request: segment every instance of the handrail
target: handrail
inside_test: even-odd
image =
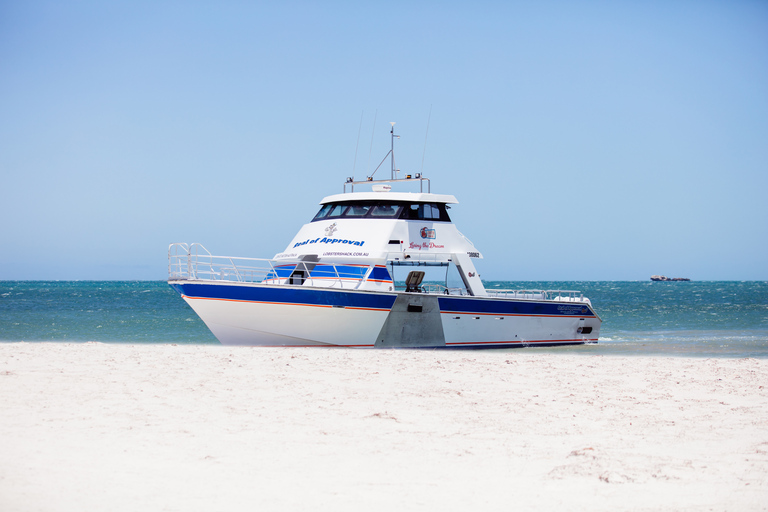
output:
[[[280,285],[302,285],[306,282],[311,286],[360,289],[367,283],[375,265],[339,264],[298,261],[276,261],[268,259],[224,256],[214,256],[205,247],[198,243],[175,243],[168,246],[168,271],[170,280],[205,280],[246,283],[260,283]],[[589,302],[580,291],[570,290],[516,290],[498,289],[487,291],[487,297],[529,300],[545,300],[569,302]],[[435,283],[424,283],[419,290],[424,294],[460,296],[468,295],[467,289],[461,288],[451,288]],[[395,290],[405,290],[404,286],[395,286]]]
[[[296,261],[276,262],[270,259],[221,256],[213,256],[203,245],[196,243],[190,244],[176,243],[170,245],[168,250],[169,264],[169,279],[191,280],[198,279],[221,281],[258,283],[267,282],[275,284],[302,284],[308,281],[311,285],[320,284],[333,287],[353,283],[357,287],[370,273],[371,264],[363,267],[355,265],[315,264],[314,262]],[[314,263],[313,269],[309,269],[308,263]],[[356,270],[349,270],[350,266]]]
[[[351,185],[351,192],[354,192],[355,185],[366,185],[388,183],[408,183],[419,182],[420,192],[423,192],[423,182],[427,181],[428,193],[431,193],[431,184],[430,179],[424,177],[418,172],[415,177],[374,180],[370,179],[362,181],[355,181],[350,178],[343,184],[343,191],[345,194],[347,185]]]
[[[487,291],[487,295],[491,297],[524,299],[547,300],[581,302],[585,301],[582,291],[570,290],[512,290],[502,289],[500,290]]]
[[[181,268],[182,260],[179,254],[179,250],[183,250],[184,255],[188,254],[189,250],[189,246],[184,243],[169,244],[168,255],[169,264],[168,267],[168,272],[169,276],[180,275],[183,273]],[[174,271],[174,265],[178,266],[178,270]]]
[[[434,283],[424,283],[421,287],[424,293],[428,294],[447,295],[468,295],[468,291],[464,288],[456,287],[447,287],[443,285]]]

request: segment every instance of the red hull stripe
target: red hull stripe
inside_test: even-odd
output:
[[[338,345],[322,344],[317,345],[257,345],[263,347],[293,347],[304,348],[308,347],[315,348],[374,348],[374,344],[368,345]]]
[[[463,346],[470,345],[482,345],[505,344],[507,345],[512,344],[516,344],[545,343],[568,343],[577,342],[579,343],[591,341],[598,341],[598,339],[565,339],[563,340],[531,340],[521,341],[517,340],[511,341],[502,341],[480,342],[446,342],[446,346],[454,346],[459,345]]]
[[[441,311],[441,314],[445,314],[471,316],[498,316],[496,317],[507,316],[532,317],[570,318],[595,318],[595,315],[568,315],[560,314],[562,315],[530,314],[500,313],[469,312],[465,311]]]
[[[219,301],[236,302],[247,303],[262,304],[283,305],[300,306],[324,308],[333,308],[333,305],[322,305],[298,303],[277,302],[257,301],[234,299],[199,297],[195,297],[184,295],[182,295],[182,298],[196,300],[208,300]],[[367,308],[361,307],[345,306],[345,309],[377,311],[390,311],[390,309],[382,308]]]
[[[471,316],[492,316],[501,317],[505,316],[514,317],[538,317],[561,318],[596,318],[592,315],[546,315],[524,314],[490,313],[483,313],[475,312],[471,313],[463,312],[459,312],[441,311],[441,314],[445,314]],[[262,304],[300,306],[326,308],[333,308],[333,305],[322,305],[298,303],[259,301],[219,298],[197,297],[182,295],[185,299],[200,300],[208,300]],[[390,309],[384,308],[367,308],[361,307],[345,306],[345,309],[376,311],[390,311]],[[558,341],[581,341],[579,340],[555,340]],[[491,343],[509,343],[511,342],[488,342]],[[526,342],[529,343],[535,343],[536,341]],[[518,343],[514,340],[512,343]]]

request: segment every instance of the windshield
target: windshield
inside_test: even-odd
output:
[[[398,202],[368,201],[361,201],[357,202],[344,202],[330,203],[323,205],[312,221],[317,221],[326,219],[347,218],[396,218],[408,220],[426,220],[446,222],[450,222],[446,205],[441,203],[420,203]]]

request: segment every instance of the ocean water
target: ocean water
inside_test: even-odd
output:
[[[486,282],[487,289],[557,289],[580,290],[589,298],[603,321],[599,343],[584,346],[523,349],[532,352],[562,352],[583,354],[654,355],[705,357],[753,357],[768,358],[768,282],[649,282]],[[189,343],[218,344],[217,340],[183,300],[164,281],[85,281],[69,282],[1,281],[0,286],[0,342],[23,341],[133,343]]]

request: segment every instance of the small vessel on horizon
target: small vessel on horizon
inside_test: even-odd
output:
[[[688,278],[679,278],[681,277],[674,278],[670,278],[666,276],[660,275],[653,275],[650,277],[651,281],[667,281],[671,282],[690,281],[690,279]]]
[[[392,144],[392,177],[387,180],[345,180],[343,193],[325,197],[316,216],[302,227],[283,251],[268,259],[214,256],[199,244],[174,243],[169,246],[169,284],[191,306],[222,344],[258,346],[331,346],[391,348],[472,348],[583,344],[597,342],[602,321],[587,298],[575,290],[486,290],[473,262],[484,256],[452,223],[448,210],[458,202],[454,196],[431,193],[431,181],[418,173],[397,179]],[[391,185],[418,185],[419,192],[395,192]],[[424,277],[437,271],[446,278],[440,283]],[[371,191],[354,190],[370,184]]]

